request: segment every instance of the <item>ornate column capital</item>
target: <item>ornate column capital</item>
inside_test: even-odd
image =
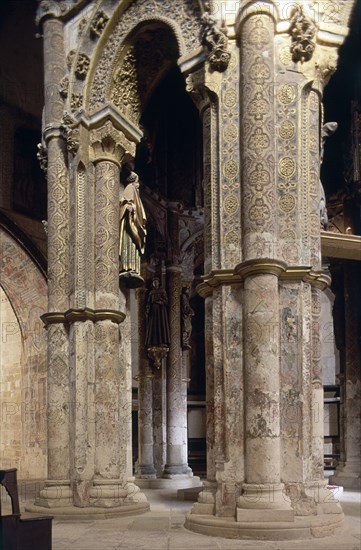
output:
[[[90,135],[91,153],[94,161],[98,162],[102,160],[111,161],[121,166],[122,163],[134,158],[135,154],[136,143],[140,141],[141,135],[137,129],[130,126],[129,122],[124,119],[110,108],[107,108],[96,114],[89,120],[82,116],[82,122],[90,131]]]

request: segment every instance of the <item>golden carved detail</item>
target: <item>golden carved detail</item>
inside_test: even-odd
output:
[[[292,139],[295,134],[296,129],[294,123],[291,121],[286,119],[281,122],[279,129],[279,136],[283,139]]]
[[[257,163],[256,165],[256,169],[252,171],[249,175],[249,179],[251,184],[256,186],[256,189],[262,190],[263,188],[264,187],[268,185],[270,181],[270,177],[269,172],[266,171],[262,163]]]
[[[232,230],[225,234],[225,242],[228,248],[230,246],[238,250],[240,246],[240,235],[235,231]]]
[[[225,163],[224,168],[224,174],[227,178],[231,179],[235,178],[238,172],[238,166],[236,162],[232,159],[230,159]]]
[[[239,203],[238,198],[234,195],[231,195],[227,196],[224,203],[224,207],[226,211],[229,215],[234,215],[237,211],[239,207]]]
[[[290,157],[284,157],[280,159],[278,166],[278,170],[281,176],[283,176],[287,178],[291,177],[295,172],[296,168],[296,164],[294,159]]]
[[[269,136],[265,133],[263,131],[261,127],[257,127],[254,131],[254,132],[250,137],[248,142],[248,146],[252,149],[265,149],[269,146],[270,142],[270,140]]]
[[[284,212],[288,213],[295,209],[296,202],[294,196],[290,194],[285,194],[287,195],[282,195],[279,199],[279,203],[280,209]]]
[[[223,132],[224,134],[224,139],[229,142],[231,141],[235,141],[237,139],[238,133],[238,129],[236,125],[234,124],[227,124],[224,128]]]
[[[285,84],[279,87],[278,96],[280,102],[284,104],[289,104],[294,102],[296,98],[296,89],[294,85],[292,84]]]
[[[223,101],[226,106],[230,108],[234,106],[236,104],[237,100],[237,93],[235,89],[230,88],[225,91],[223,95]]]
[[[292,55],[289,47],[288,45],[283,47],[282,47],[279,53],[279,58],[280,62],[284,65],[288,65],[290,64],[292,60]]]

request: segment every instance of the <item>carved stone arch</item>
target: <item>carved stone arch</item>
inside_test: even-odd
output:
[[[117,12],[112,16],[112,20],[108,26],[113,28],[108,35],[107,39],[102,45],[102,49],[89,71],[90,76],[85,94],[85,106],[91,113],[96,111],[107,103],[107,95],[111,87],[108,83],[114,72],[127,39],[131,34],[133,29],[140,24],[152,21],[157,21],[170,28],[177,42],[180,56],[184,56],[201,47],[202,11],[198,0],[153,0],[151,18],[149,14],[149,3],[145,0],[134,0],[125,11],[118,8]],[[168,14],[172,14],[171,19]]]
[[[176,64],[181,52],[179,43],[172,27],[164,18],[157,18],[153,17],[142,21],[135,26],[127,36],[123,45],[118,52],[112,73],[109,77],[107,84],[107,101],[111,103],[134,123],[138,125],[141,114],[159,83],[172,67]]]

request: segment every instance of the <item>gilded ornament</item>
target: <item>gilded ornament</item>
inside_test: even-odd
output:
[[[292,60],[292,54],[289,46],[285,46],[280,50],[279,55],[279,59],[282,64],[286,66],[290,64]]]
[[[257,19],[255,25],[251,30],[249,34],[249,42],[255,46],[259,49],[263,49],[267,45],[269,41],[269,34],[267,30],[263,25],[263,21],[261,19]]]
[[[261,163],[257,163],[259,164],[256,164],[256,169],[252,171],[249,175],[249,179],[251,184],[257,187],[256,188],[256,189],[266,187],[270,182],[270,173],[265,170],[263,165]]]
[[[286,213],[290,213],[295,208],[296,202],[294,196],[290,194],[284,194],[286,195],[282,195],[279,199],[279,206],[282,211]]]
[[[225,236],[225,242],[227,246],[227,247],[231,247],[237,249],[239,249],[240,245],[240,238],[239,234],[236,231],[232,230],[228,232],[227,232]]]
[[[255,62],[250,68],[249,74],[251,79],[255,81],[256,83],[260,85],[264,84],[264,81],[270,78],[271,73],[269,68],[265,62],[264,62],[260,56],[255,58]]]
[[[269,104],[268,103],[263,96],[261,92],[257,92],[255,95],[254,99],[252,99],[250,103],[249,110],[250,114],[253,115],[256,120],[263,120],[264,117],[267,113],[269,108]]]
[[[288,178],[292,176],[295,172],[296,168],[296,164],[293,158],[289,157],[284,157],[280,159],[278,166],[278,170],[281,176]]]
[[[294,137],[296,129],[294,123],[291,121],[286,119],[281,122],[279,129],[279,136],[283,139],[291,139]]]
[[[224,168],[224,174],[227,178],[231,179],[235,178],[238,172],[238,166],[236,162],[232,159],[230,159],[225,163]]]
[[[227,196],[224,202],[224,207],[228,215],[234,215],[237,211],[239,207],[239,202],[236,196],[234,195],[231,195]]]
[[[294,102],[296,97],[296,89],[294,85],[292,84],[285,84],[279,87],[278,96],[280,102],[284,104],[290,104]]]
[[[263,132],[261,127],[258,127],[250,137],[248,143],[249,148],[252,149],[265,149],[269,146],[270,142],[268,135]]]
[[[229,142],[234,141],[237,139],[238,133],[238,129],[236,125],[232,124],[227,124],[224,128],[223,132],[224,136],[224,139]]]
[[[225,91],[223,95],[223,101],[226,107],[230,108],[234,106],[236,106],[235,105],[237,101],[237,93],[235,89],[230,88]]]
[[[256,198],[255,203],[249,210],[249,219],[254,222],[258,225],[263,225],[270,217],[270,209],[268,205],[264,202],[263,198]]]

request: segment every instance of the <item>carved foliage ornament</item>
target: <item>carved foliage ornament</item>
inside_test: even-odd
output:
[[[301,61],[302,63],[311,59],[316,46],[314,39],[316,32],[316,27],[312,21],[304,15],[301,5],[296,5],[292,11],[291,18],[291,23],[289,31],[292,39],[291,50],[293,62]]]
[[[221,72],[227,70],[231,55],[227,50],[228,42],[226,27],[219,28],[215,19],[206,11],[202,17],[203,25],[201,42],[207,49],[209,53],[208,56],[208,61],[212,70]]]
[[[91,36],[94,37],[100,37],[109,19],[107,15],[101,10],[97,11],[91,23],[90,30]]]
[[[37,146],[38,151],[37,153],[37,157],[39,161],[41,169],[44,171],[45,175],[47,174],[48,158],[47,149],[43,144],[39,143]]]
[[[62,128],[66,139],[68,151],[75,155],[77,153],[79,146],[79,129],[76,121],[72,117],[69,113],[65,112],[62,121]]]

